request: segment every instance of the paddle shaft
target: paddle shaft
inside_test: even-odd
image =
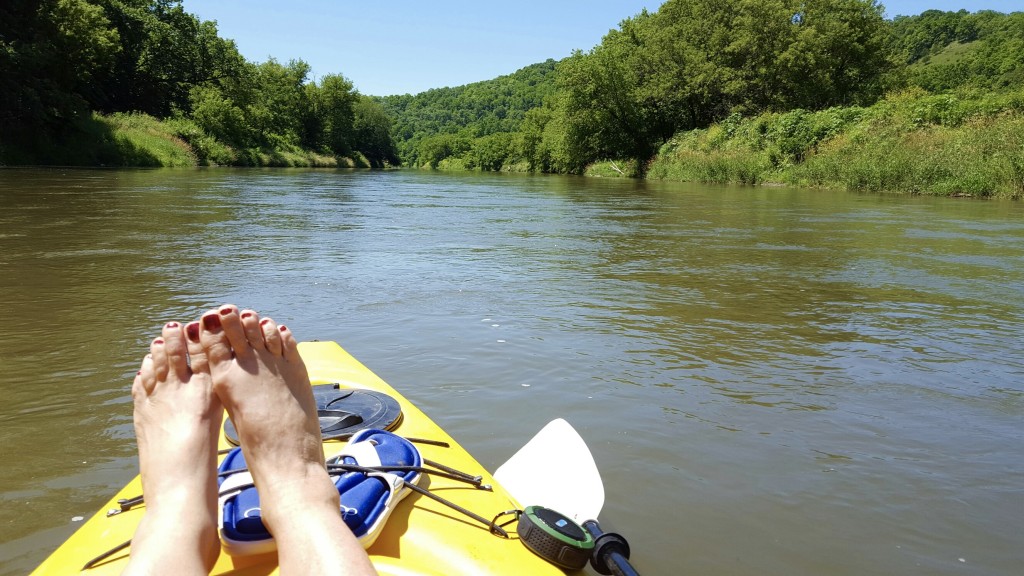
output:
[[[612,575],[619,576],[638,576],[637,572],[631,565],[627,559],[617,552],[611,551],[604,554],[602,559],[607,565]]]
[[[588,520],[582,525],[595,539],[594,555],[592,557],[592,566],[601,574],[609,574],[617,576],[639,576],[638,572],[633,568],[628,559],[630,553],[628,544],[622,536],[616,533],[605,533],[596,520]]]

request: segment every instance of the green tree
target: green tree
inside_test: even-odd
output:
[[[308,94],[303,87],[310,68],[308,64],[300,60],[292,60],[285,66],[272,59],[256,66],[254,79],[256,92],[258,97],[249,103],[246,113],[248,123],[259,137],[259,145],[267,147],[299,146],[304,128],[304,121],[309,109]]]
[[[361,152],[370,162],[373,167],[382,167],[386,164],[398,165],[399,161],[395,142],[391,132],[391,120],[379,103],[370,97],[360,95],[353,106],[353,139],[355,148]]]
[[[216,86],[199,86],[192,89],[190,103],[192,110],[192,118],[203,131],[221,141],[235,146],[248,147],[256,145],[255,137],[250,128],[244,110],[234,101],[225,95],[224,91]]]
[[[555,108],[565,124],[562,145],[572,162],[567,171],[579,173],[588,163],[600,158],[615,157],[639,158],[649,156],[653,151],[654,144],[643,101],[636,97],[637,79],[634,73],[637,69],[630,65],[631,55],[621,44],[613,41],[603,44],[588,54],[577,52],[560,65],[558,83],[560,91],[555,101]]]
[[[351,82],[340,75],[327,75],[321,79],[319,83],[310,83],[305,86],[306,98],[309,105],[305,121],[305,130],[304,144],[311,148],[326,150],[337,155],[349,155],[352,150],[354,114],[354,105],[358,98]]]
[[[488,135],[475,139],[468,155],[467,168],[478,168],[484,171],[500,171],[502,167],[514,153],[514,137],[512,133],[503,132]]]
[[[233,41],[221,39],[213,22],[200,22],[195,16],[184,11],[179,0],[93,0],[101,6],[119,34],[121,45],[115,64],[97,83],[98,90],[90,96],[90,103],[97,109],[104,111],[141,111],[159,117],[168,117],[175,109],[189,111],[191,90],[195,86],[214,82],[243,72],[244,60],[238,53]]]
[[[587,54],[578,52],[559,66],[558,91],[555,109],[563,124],[561,149],[566,153],[568,170],[575,171],[600,158],[636,159],[641,167],[660,145],[678,131],[707,126],[733,112],[753,113],[801,108],[814,110],[836,105],[871,102],[883,93],[885,75],[894,65],[885,49],[888,38],[881,7],[873,0],[739,0],[731,3],[714,0],[667,0],[655,14],[642,13],[623,22]]]
[[[110,66],[120,49],[118,33],[111,26],[102,8],[83,0],[11,0],[0,5],[0,131],[0,137],[9,142],[17,135],[28,137],[39,130],[66,129],[74,119],[87,112],[87,96],[98,74]]]
[[[441,161],[451,157],[459,157],[472,148],[472,141],[467,137],[455,134],[438,134],[421,139],[417,147],[417,158],[419,162],[433,169],[437,168]]]
[[[552,163],[551,152],[545,144],[544,139],[544,132],[554,113],[552,106],[546,105],[529,110],[526,114],[515,139],[516,153],[519,157],[525,160],[530,171],[539,171],[548,172],[552,170]]]

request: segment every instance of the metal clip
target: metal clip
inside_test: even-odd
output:
[[[502,529],[506,526],[518,520],[523,512],[522,510],[512,509],[497,514],[491,521],[489,525],[489,530],[492,534],[508,538],[507,533]],[[501,524],[498,524],[499,520],[505,516],[512,516],[511,519]]]
[[[117,501],[119,505],[119,509],[111,509],[107,511],[106,516],[111,517],[130,510],[144,501],[142,495],[129,499],[122,498]]]

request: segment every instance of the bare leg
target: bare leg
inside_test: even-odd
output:
[[[315,402],[305,366],[298,354],[297,343],[289,330],[267,318],[261,320],[255,312],[228,305],[202,315],[201,341],[210,364],[215,390],[231,417],[238,432],[242,449],[260,495],[261,509],[265,523],[277,541],[281,574],[322,574],[367,575],[376,573],[362,547],[342,520],[339,511],[339,496],[326,471]]]
[[[173,322],[164,326],[161,337],[154,340],[133,384],[134,418],[145,503],[145,513],[134,535],[129,563],[124,574],[171,574],[178,576],[209,573],[219,553],[217,530],[216,443],[224,409],[213,391],[213,384],[204,352],[199,343],[198,323],[192,323],[185,328]]]

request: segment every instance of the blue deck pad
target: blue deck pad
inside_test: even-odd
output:
[[[396,471],[368,477],[361,472],[346,472],[335,478],[335,484],[341,496],[341,510],[345,522],[359,539],[374,538],[394,507],[408,492],[403,482],[418,483],[421,473],[413,471]],[[377,464],[372,461],[376,456],[382,466],[423,466],[422,458],[417,448],[407,440],[390,432],[376,429],[366,429],[353,435],[348,445],[336,456],[328,459],[328,464],[351,464],[365,466]],[[367,459],[361,456],[372,448],[373,453]]]
[[[366,548],[373,544],[395,506],[410,492],[404,482],[418,483],[422,475],[416,471],[367,473],[347,472],[331,476],[340,494],[340,512],[346,524]],[[265,553],[277,549],[273,539],[262,521],[258,491],[252,486],[233,491],[232,486],[252,481],[245,472],[218,478],[221,489],[221,536],[227,553],[238,556]],[[422,467],[423,461],[418,449],[406,439],[386,431],[375,429],[367,429],[356,433],[342,451],[328,460],[328,464],[346,464],[370,467],[405,466]],[[220,472],[243,469],[247,467],[241,448],[236,448],[227,454],[218,469]]]

